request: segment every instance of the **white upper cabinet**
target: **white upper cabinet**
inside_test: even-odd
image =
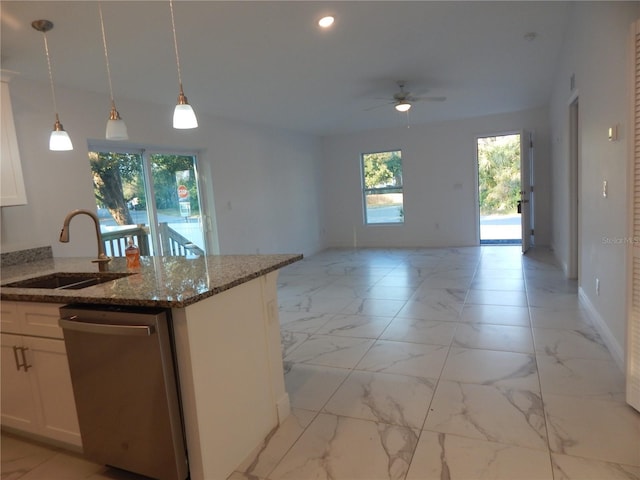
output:
[[[4,77],[0,83],[1,87],[1,96],[0,100],[1,116],[1,124],[0,173],[0,206],[23,205],[27,203],[16,133],[15,128],[9,90],[9,85]]]

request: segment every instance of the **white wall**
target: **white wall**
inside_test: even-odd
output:
[[[322,164],[321,142],[312,136],[199,115],[200,128],[193,131],[176,131],[171,126],[173,105],[162,106],[132,102],[120,99],[118,103],[119,111],[127,123],[131,143],[165,147],[197,149],[208,185],[213,187],[215,207],[221,254],[290,252],[312,254],[323,248]],[[91,220],[83,216],[74,218],[71,227],[71,243],[59,244],[58,237],[65,214],[76,208],[95,210],[91,174],[87,154],[87,139],[103,139],[109,107],[108,96],[56,88],[60,117],[74,144],[73,152],[49,152],[48,137],[53,124],[50,91],[47,85],[33,83],[16,77],[10,83],[12,101],[29,205],[1,208],[1,247],[3,252],[51,244],[55,256],[94,256],[97,248]]]
[[[580,178],[579,283],[586,304],[591,310],[615,356],[621,361],[625,336],[625,244],[615,242],[627,238],[627,203],[628,121],[630,104],[629,87],[629,67],[630,27],[634,19],[640,17],[640,2],[576,2],[566,36],[551,102],[550,119],[552,129],[553,227],[552,245],[559,260],[566,270],[570,263],[569,162],[569,103],[576,94],[579,100],[580,145]],[[620,141],[610,143],[607,138],[608,127],[619,124]],[[608,181],[608,198],[602,198],[603,180]],[[570,92],[570,76],[575,75],[576,92]],[[595,292],[596,278],[600,278],[600,295]]]
[[[412,247],[461,246],[478,245],[477,169],[475,151],[477,137],[517,131],[526,129],[534,132],[536,140],[535,167],[537,196],[535,212],[536,244],[548,246],[550,239],[549,186],[549,169],[548,112],[546,108],[474,118],[459,121],[371,131],[350,135],[325,137],[324,152],[327,171],[326,181],[327,243],[332,246],[347,247]],[[360,153],[401,149],[403,162],[405,224],[401,225],[364,225],[360,165]]]

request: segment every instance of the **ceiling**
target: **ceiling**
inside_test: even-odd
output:
[[[236,119],[321,135],[457,119],[532,108],[547,104],[572,2],[398,1],[254,1],[173,1],[184,91],[197,113]],[[56,85],[107,94],[108,88],[97,1],[1,1],[1,69],[15,71],[23,78],[46,82],[48,78],[42,35],[31,27],[32,20],[49,19],[55,26],[47,35]],[[102,1],[114,93],[118,109],[126,121],[128,98],[171,106],[176,103],[178,83],[168,1]],[[447,97],[446,102],[417,102],[407,115],[396,112],[390,102],[401,79],[412,93]],[[332,28],[321,30],[316,21],[328,12],[337,18]]]

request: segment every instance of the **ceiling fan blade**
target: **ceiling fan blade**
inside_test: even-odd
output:
[[[443,96],[437,97],[433,96],[435,97],[412,97],[411,96],[410,101],[414,101],[418,102],[423,101],[442,102],[446,100],[448,98]]]
[[[370,111],[390,105],[394,104],[396,102],[386,102],[388,103],[381,104],[374,106],[366,108],[363,111],[367,112]]]

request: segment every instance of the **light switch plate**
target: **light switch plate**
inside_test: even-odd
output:
[[[605,198],[607,198],[608,194],[608,184],[607,180],[603,180],[602,195]]]

